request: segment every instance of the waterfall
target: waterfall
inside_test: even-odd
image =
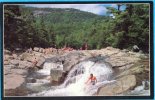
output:
[[[45,75],[50,75],[50,70],[52,69],[56,69],[63,70],[63,65],[62,64],[58,64],[50,62],[46,62],[43,67],[44,68],[40,70],[37,72]]]
[[[28,79],[34,79],[35,77],[36,82],[35,83],[31,82],[33,83],[28,83],[27,82],[26,87],[34,91],[39,91],[46,90],[46,89],[51,87],[46,86],[50,84],[50,73],[51,69],[63,70],[63,66],[62,63],[60,64],[55,63],[51,62],[47,62],[45,63],[44,64],[43,69],[37,71],[32,74]]]
[[[96,63],[92,61],[84,61],[76,65],[72,68],[68,74],[68,75],[65,80],[64,83],[59,86],[51,86],[50,89],[46,90],[44,90],[41,92],[28,95],[30,96],[90,96],[96,93],[99,87],[103,86],[103,85],[114,81],[110,81],[110,77],[112,76],[113,72],[112,68],[104,63]],[[85,83],[88,79],[91,73],[97,78],[97,83],[94,85],[89,84],[91,83],[85,84]],[[49,64],[45,64],[42,71],[38,71],[42,73],[43,73],[47,71],[50,71],[48,70],[54,67]]]

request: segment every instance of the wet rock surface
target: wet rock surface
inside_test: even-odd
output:
[[[66,76],[65,77],[65,72],[61,70],[56,70],[52,69],[50,74],[51,78],[51,85],[56,86],[60,85],[64,80]]]
[[[24,94],[17,92],[18,93],[14,93],[12,92],[19,91],[26,91],[26,89],[22,89],[20,86],[26,82],[31,83],[35,83],[38,81],[34,78],[39,77],[39,74],[37,75],[33,78],[28,80],[27,81],[27,76],[29,75],[28,71],[33,71],[30,73],[33,73],[42,69],[45,67],[45,63],[49,63],[51,67],[49,70],[50,73],[49,76],[44,78],[45,79],[50,80],[52,86],[57,86],[63,83],[68,73],[73,67],[74,66],[83,61],[88,61],[88,60],[92,61],[96,63],[106,63],[110,66],[111,66],[114,71],[114,76],[110,79],[116,80],[116,82],[109,84],[99,88],[97,94],[95,95],[116,95],[133,89],[137,86],[142,85],[142,81],[144,80],[148,80],[149,82],[149,73],[150,71],[148,55],[144,55],[146,54],[132,52],[128,50],[122,50],[110,47],[109,47],[98,50],[89,50],[71,51],[67,52],[62,50],[57,51],[59,50],[54,49],[47,54],[43,52],[47,51],[46,50],[42,48],[35,48],[30,52],[26,52],[19,54],[14,54],[7,50],[4,50],[4,83],[5,95],[24,95],[29,92],[28,91],[23,93]],[[33,62],[36,57],[37,63],[35,66]],[[146,89],[150,89],[148,87],[147,85]],[[56,68],[54,69],[51,68]]]
[[[19,87],[15,89],[6,89],[4,90],[5,96],[25,96],[30,93],[34,93],[32,91],[26,88],[22,87]]]
[[[109,95],[110,96],[119,94],[125,92],[130,89],[133,89],[136,85],[136,79],[135,75],[126,75],[128,76],[124,76],[118,79],[116,79],[116,81],[112,83],[106,85],[100,88],[99,89],[97,95],[101,95],[99,96],[104,95]]]

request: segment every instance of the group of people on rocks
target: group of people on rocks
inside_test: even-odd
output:
[[[58,49],[54,48],[45,48],[43,52],[44,54],[48,54],[53,52],[57,52],[58,54]]]
[[[47,48],[43,49],[42,47],[42,52],[45,54],[49,54],[53,52],[59,53],[60,49],[62,51],[72,51],[76,49],[70,47],[66,47],[59,49],[54,48],[50,47],[52,48]],[[86,43],[78,50],[87,50],[88,48],[88,44]],[[36,58],[32,61],[34,67],[35,66],[36,66],[38,62]],[[31,47],[28,51],[28,52],[32,52],[33,51]]]
[[[59,53],[59,51],[71,51],[76,50],[74,48],[65,46],[63,48],[59,49],[58,50],[55,46],[55,48],[51,47],[47,48],[39,48],[39,50],[37,51],[44,53],[45,54],[49,54],[54,52]],[[88,45],[86,42],[85,45],[84,43],[80,49],[77,50],[88,50]],[[33,51],[35,51],[35,50],[31,48],[27,51],[30,53]]]

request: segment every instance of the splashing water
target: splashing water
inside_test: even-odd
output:
[[[110,78],[113,73],[113,71],[111,67],[106,65],[107,64],[101,63],[95,63],[91,61],[85,61],[76,65],[72,68],[63,84],[59,86],[52,86],[50,89],[42,91],[43,92],[35,93],[28,96],[90,96],[96,93],[99,87],[104,86],[102,85],[107,84],[115,81],[109,81]],[[97,82],[95,85],[87,84],[86,86],[85,82],[88,80],[89,76],[91,73],[97,78]],[[53,68],[51,67],[47,67],[47,65],[45,65],[43,69],[44,70],[48,69],[49,72],[49,68]]]
[[[63,65],[61,64],[59,64],[48,62],[46,64],[45,62],[43,69],[39,70],[38,73],[40,73],[44,75],[50,75],[50,70],[52,69],[56,69],[63,70]]]

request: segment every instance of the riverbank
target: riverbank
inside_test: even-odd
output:
[[[43,74],[47,74],[43,77],[43,79],[49,81],[51,86],[58,86],[65,82],[67,76],[72,69],[81,62],[87,61],[91,61],[98,64],[99,63],[103,64],[101,63],[107,64],[111,67],[113,71],[112,76],[109,80],[115,80],[116,82],[104,85],[99,87],[94,95],[118,95],[135,89],[135,87],[142,85],[142,82],[145,81],[145,86],[144,86],[146,90],[149,90],[149,84],[146,83],[146,81],[150,81],[149,78],[150,68],[149,63],[149,59],[148,55],[140,53],[137,53],[126,50],[122,50],[110,47],[109,47],[98,50],[84,50],[60,51],[54,50],[56,51],[46,53],[42,52],[43,51],[39,49],[35,49],[28,52],[26,52],[19,54],[13,53],[13,54],[7,50],[4,50],[4,85],[5,95],[8,96],[26,96],[26,95],[31,93],[32,91],[30,88],[30,92],[28,88],[21,89],[21,87],[28,83],[36,83],[37,81],[37,76],[29,78],[30,72],[34,74],[34,73],[39,72]],[[34,67],[33,62],[36,57],[37,63]],[[15,92],[18,90],[22,92],[23,91],[27,91],[23,93],[21,93]],[[11,92],[11,94],[9,90],[13,91]]]

